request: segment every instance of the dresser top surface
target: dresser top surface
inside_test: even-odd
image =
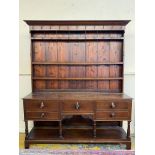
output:
[[[91,24],[98,25],[124,25],[124,26],[128,24],[131,21],[129,20],[24,20],[27,24],[31,26],[34,25],[93,25]]]
[[[22,99],[35,99],[48,100],[52,99],[50,100],[99,100],[116,99],[132,99],[132,98],[122,93],[116,93],[114,94],[110,93],[94,92],[35,92],[31,93]]]

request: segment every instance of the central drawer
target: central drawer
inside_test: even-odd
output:
[[[62,101],[61,104],[62,108],[62,112],[71,113],[77,113],[75,114],[80,113],[89,113],[94,111],[93,104],[93,102],[89,101],[91,102],[87,101]]]

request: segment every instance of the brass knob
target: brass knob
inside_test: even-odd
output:
[[[115,108],[116,106],[114,102],[111,103],[111,108]]]
[[[42,101],[40,107],[41,109],[44,108],[44,103]]]
[[[75,104],[75,109],[78,110],[79,110],[80,106],[78,102]]]
[[[43,112],[41,115],[41,117],[42,119],[45,115]]]
[[[113,117],[115,117],[115,113],[113,111],[110,116]]]

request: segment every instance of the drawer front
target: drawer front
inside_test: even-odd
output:
[[[100,111],[96,112],[96,120],[131,120],[131,113],[127,111]]]
[[[57,112],[51,112],[53,113],[45,112],[26,112],[25,115],[25,120],[59,120],[59,113]]]
[[[78,113],[82,112],[81,113],[93,112],[94,110],[93,106],[93,102],[89,101],[91,102],[79,101],[66,101],[62,102],[62,112]]]
[[[114,109],[118,110],[116,109],[121,110],[126,110],[131,109],[131,102],[129,101],[98,101],[100,102],[96,102],[96,110],[110,110],[111,109],[116,110]]]
[[[55,111],[57,112],[59,109],[59,105],[58,101],[51,101],[37,100],[25,100],[24,103],[24,107],[26,112],[31,111],[45,112],[44,111],[50,112]]]

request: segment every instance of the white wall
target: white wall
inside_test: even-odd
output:
[[[20,39],[19,46],[19,68],[20,96],[19,100],[20,116],[20,127],[19,131],[23,133],[24,129],[23,112],[22,98],[31,92],[30,63],[30,49],[29,30],[28,26],[22,20],[124,20],[128,19],[133,20],[126,26],[125,43],[125,87],[124,89],[125,93],[129,95],[134,98],[134,80],[135,74],[134,69],[135,71],[134,65],[135,67],[134,58],[135,54],[134,47],[134,18],[134,0],[19,0],[20,4],[19,11],[20,11],[19,24],[20,29],[19,34],[19,41]],[[132,124],[131,133],[134,133],[134,107],[133,109],[133,119]],[[126,124],[123,125],[126,127]]]

